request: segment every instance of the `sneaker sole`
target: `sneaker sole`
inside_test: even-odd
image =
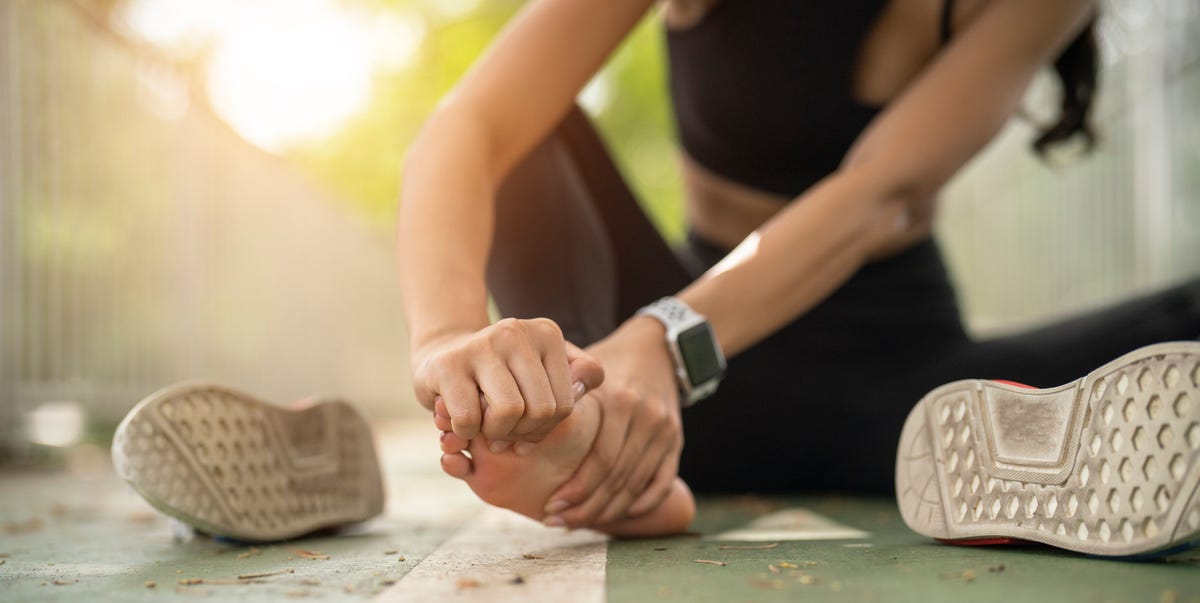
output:
[[[384,498],[381,477],[369,425],[351,405],[337,400],[322,401],[302,410],[291,410],[272,405],[235,390],[211,384],[187,383],[163,389],[140,402],[117,427],[112,452],[116,472],[157,509],[206,533],[246,541],[269,541],[289,539],[327,527],[363,521],[382,512]]]
[[[897,497],[903,519],[913,531],[936,539],[1014,538],[1039,542],[1087,554],[1105,556],[1133,556],[1172,549],[1200,539],[1200,370],[1200,342],[1172,342],[1145,347],[1119,358],[1069,384],[1050,389],[1035,389],[981,380],[957,381],[937,388],[924,397],[908,416],[901,435],[896,466]]]

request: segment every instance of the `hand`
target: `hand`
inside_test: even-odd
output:
[[[638,516],[654,509],[669,493],[677,473],[683,438],[678,393],[671,360],[664,344],[663,326],[650,317],[634,317],[609,337],[587,349],[605,368],[605,382],[593,392],[601,405],[601,427],[592,449],[576,473],[552,495],[545,508],[547,525],[578,527],[609,524],[622,518]]]
[[[467,441],[483,433],[495,452],[504,451],[513,441],[540,442],[560,421],[570,414],[574,401],[583,393],[598,386],[604,379],[604,372],[596,361],[577,347],[566,342],[557,324],[547,318],[525,320],[505,319],[476,332],[452,334],[426,344],[415,354],[414,389],[421,404],[432,410],[440,401],[446,409],[453,433]]]

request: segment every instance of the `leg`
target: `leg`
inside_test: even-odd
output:
[[[601,339],[645,303],[679,290],[692,280],[640,208],[583,112],[575,108],[562,123],[511,172],[498,191],[495,235],[487,272],[488,285],[502,314],[517,317],[545,316],[556,321],[573,343],[583,346]]]
[[[968,378],[1010,379],[1039,387],[1051,387],[1068,382],[1123,354],[1151,343],[1200,338],[1200,279],[1161,292],[1137,298],[1064,321],[1016,335],[967,344],[956,350],[938,367],[933,367],[928,377],[930,388],[955,379]]]
[[[504,316],[547,317],[558,323],[569,341],[582,346],[600,340],[646,302],[680,290],[691,278],[641,210],[585,116],[577,108],[511,172],[498,191],[495,235],[487,272],[489,289]],[[602,420],[597,403],[589,395],[527,456],[490,452],[483,437],[466,443],[450,435],[443,436],[443,469],[449,474],[464,480],[481,499],[540,520],[547,497],[572,476],[590,450]],[[686,528],[694,514],[694,501],[686,485],[678,479],[667,499],[645,515],[594,528],[619,536],[644,536],[676,533]]]

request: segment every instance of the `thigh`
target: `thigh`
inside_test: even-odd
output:
[[[901,426],[912,404],[924,393],[923,385],[907,378],[914,368],[942,350],[955,349],[967,340],[961,326],[954,293],[935,244],[927,242],[891,259],[863,269],[829,298],[772,336],[730,361],[728,376],[715,397],[684,411],[686,442],[680,474],[698,491],[780,491],[827,490],[881,493],[892,489],[895,453]]]
[[[657,297],[678,291],[690,281],[684,268],[641,209],[592,125],[580,110],[575,109],[511,171],[497,192],[494,237],[487,270],[488,287],[502,315],[517,317],[549,317],[557,322],[571,341],[585,346],[607,335],[625,318]]]

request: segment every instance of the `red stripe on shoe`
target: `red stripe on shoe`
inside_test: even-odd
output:
[[[994,379],[993,382],[1012,386],[1029,389],[1037,389],[1035,387],[1015,381],[999,379]]]
[[[1004,537],[997,537],[991,538],[986,537],[982,538],[954,539],[944,539],[936,538],[937,541],[946,544],[958,546],[982,546],[1005,545],[1019,545],[1032,544],[1029,541],[1016,538]]]

